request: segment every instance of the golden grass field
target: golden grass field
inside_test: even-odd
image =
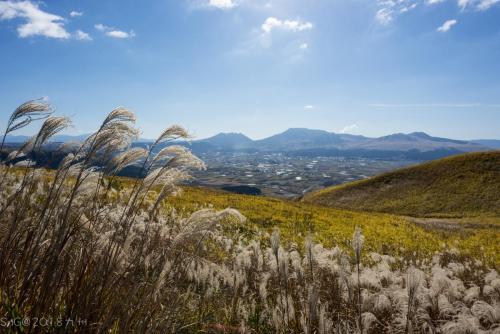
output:
[[[181,211],[191,212],[203,206],[213,206],[216,210],[228,207],[237,209],[249,219],[249,231],[255,228],[262,228],[270,232],[275,227],[279,227],[285,240],[301,244],[304,236],[311,231],[314,235],[314,239],[328,247],[337,245],[346,249],[350,248],[350,240],[355,226],[361,227],[366,238],[366,248],[371,251],[412,256],[427,256],[444,248],[456,248],[466,254],[481,258],[488,262],[496,265],[500,264],[500,219],[490,217],[486,219],[488,225],[475,224],[453,230],[422,226],[411,222],[409,218],[391,214],[359,212],[325,207],[313,204],[289,201],[272,198],[233,194],[201,188],[184,187],[182,195],[166,200],[166,208],[173,207]],[[474,222],[482,220],[478,218]]]

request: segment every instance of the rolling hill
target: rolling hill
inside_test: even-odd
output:
[[[500,216],[500,152],[471,153],[446,158],[402,169],[360,181],[324,189],[307,195],[302,199],[307,202],[333,207],[365,211],[381,212],[418,217],[459,217],[482,216]]]

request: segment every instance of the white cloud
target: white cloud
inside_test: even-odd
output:
[[[105,34],[110,37],[115,38],[124,39],[128,38],[136,36],[135,35],[135,33],[133,31],[127,32],[119,30],[110,30],[112,31],[107,31]]]
[[[86,41],[91,41],[92,39],[89,34],[83,31],[79,30],[77,30],[74,35],[77,40]]]
[[[232,8],[236,6],[236,3],[231,0],[209,0],[208,6],[215,7],[221,9],[228,9]]]
[[[417,3],[416,3],[409,5],[405,7],[403,7],[400,9],[400,13],[405,13],[416,8],[417,7]],[[435,0],[430,0],[433,1],[437,1]],[[441,1],[445,1],[443,0],[438,0]]]
[[[130,32],[119,30],[113,27],[107,26],[103,24],[99,23],[99,24],[94,25],[95,29],[105,32],[105,35],[109,37],[121,39],[132,38],[130,37],[135,37],[135,33],[132,29]]]
[[[341,129],[339,132],[345,134],[343,133],[347,133],[357,130],[359,128],[357,124],[350,124],[352,125],[348,125]]]
[[[309,49],[307,48],[309,47],[307,43],[303,43],[298,47],[303,50]]]
[[[454,19],[450,20],[448,20],[443,23],[442,26],[438,27],[437,30],[437,31],[442,32],[446,32],[450,30],[452,26],[454,26],[458,21]]]
[[[311,110],[315,109],[315,106],[311,105],[305,105],[304,108],[306,110]]]
[[[392,9],[388,8],[383,8],[379,10],[378,10],[375,16],[375,20],[379,23],[383,25],[387,25],[393,21],[393,15],[394,11]]]
[[[99,24],[94,25],[95,29],[100,30],[98,31],[103,31],[112,29],[112,28],[99,23]]]
[[[309,30],[313,28],[313,24],[310,22],[304,22],[297,20],[285,20],[283,21],[274,17],[268,17],[261,27],[265,33],[271,33],[273,29],[278,29],[295,32],[300,31]]]
[[[427,4],[432,5],[441,3],[445,1],[446,0],[428,0],[427,3]]]
[[[458,5],[461,9],[462,11],[466,9],[465,8],[469,5],[471,0],[458,0]]]
[[[41,10],[38,6],[30,1],[23,1],[17,2],[9,0],[7,1],[0,1],[0,20],[9,20],[17,18],[21,18],[26,20],[26,22],[17,27],[18,36],[22,38],[33,36],[43,36],[51,38],[64,39],[68,39],[71,35],[64,29],[64,18]]]
[[[71,17],[78,17],[83,15],[83,12],[73,11],[71,11],[70,14]]]
[[[498,3],[500,3],[500,0],[481,0],[477,6],[478,9],[482,11],[483,11],[487,10],[493,6]]]

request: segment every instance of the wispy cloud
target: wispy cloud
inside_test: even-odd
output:
[[[427,0],[427,4],[432,5],[438,4],[447,1],[445,0]]]
[[[276,29],[295,32],[313,29],[313,24],[310,22],[305,22],[298,20],[281,20],[274,17],[270,17],[262,24],[261,29],[266,33],[270,33]]]
[[[375,15],[375,19],[378,23],[383,25],[387,25],[393,21],[394,10],[393,10],[390,8],[380,8]]]
[[[232,0],[209,0],[208,5],[209,6],[214,7],[220,9],[230,9],[234,7],[236,7],[236,3]]]
[[[487,10],[493,6],[499,3],[500,3],[500,0],[482,0],[478,2],[477,8],[482,11],[483,11]]]
[[[113,27],[107,26],[103,24],[99,23],[99,24],[94,25],[95,29],[104,32],[105,35],[109,37],[121,39],[125,39],[133,37],[135,37],[135,32],[132,30],[129,32],[117,29]]]
[[[0,20],[9,20],[17,18],[23,18],[26,22],[17,27],[18,36],[22,38],[33,36],[44,36],[50,38],[63,39],[67,39],[71,37],[71,34],[67,32],[64,26],[64,18],[60,16],[46,12],[40,9],[38,5],[29,1],[7,1],[0,1]]]
[[[77,40],[86,41],[90,41],[92,40],[91,36],[87,33],[83,31],[79,30],[77,30],[74,35]]]
[[[303,50],[309,49],[307,48],[309,47],[308,43],[304,43],[300,44],[299,48]]]
[[[306,110],[314,110],[315,108],[315,106],[313,105],[305,105],[304,108]]]
[[[348,125],[341,129],[339,132],[345,134],[345,133],[349,133],[354,131],[358,129],[360,127],[356,124],[350,124],[352,125]]]
[[[382,25],[386,26],[393,22],[399,15],[406,13],[416,8],[421,5],[434,6],[444,2],[448,2],[451,0],[377,0],[378,8],[374,16],[375,21]],[[485,11],[500,3],[500,0],[453,0],[463,13],[469,8],[478,11]],[[438,31],[444,32],[448,31],[455,22],[448,26],[444,26],[442,30]]]
[[[110,27],[104,25],[100,23],[94,25],[95,29],[100,30],[98,31],[103,31],[112,29],[114,28]]]
[[[108,36],[114,38],[124,39],[128,38],[135,37],[135,35],[134,31],[127,32],[119,30],[114,30],[104,33]]]
[[[444,22],[441,26],[437,28],[437,31],[442,32],[448,32],[458,21],[454,19],[452,19]]]
[[[78,17],[83,15],[83,12],[73,11],[71,11],[70,14],[71,17]]]

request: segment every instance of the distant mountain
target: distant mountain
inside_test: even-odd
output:
[[[454,149],[463,152],[470,152],[487,150],[487,148],[479,144],[470,142],[437,137],[433,137],[423,132],[412,132],[414,133],[406,134],[400,133],[382,137],[369,139],[365,141],[355,143],[349,146],[349,148],[376,150],[405,151],[418,149],[421,152],[425,152],[442,149]]]
[[[343,156],[379,158],[396,158],[416,160],[429,160],[436,159],[451,155],[468,152],[486,151],[492,149],[479,143],[430,136],[423,132],[415,132],[407,134],[399,133],[381,137],[375,138],[346,134],[338,134],[322,130],[317,130],[302,128],[292,128],[283,132],[264,139],[253,141],[249,138],[241,134],[220,134],[210,138],[192,142],[192,150],[203,152],[216,149],[221,150],[248,150],[270,152],[279,152],[296,155],[311,156]]]
[[[327,131],[302,128],[292,128],[283,132],[261,140],[253,140],[240,133],[221,133],[209,138],[188,142],[176,142],[176,144],[186,145],[196,153],[216,151],[249,151],[278,152],[297,155],[314,156],[355,156],[375,158],[399,158],[421,160],[435,159],[455,154],[467,152],[485,151],[500,148],[500,140],[485,140],[467,141],[436,137],[431,136],[423,132],[415,132],[407,134],[398,133],[376,138],[370,138],[358,135],[332,133]],[[83,141],[88,134],[75,136],[67,135],[58,135],[53,138],[51,142]],[[6,143],[20,143],[27,140],[29,136],[8,136]],[[133,145],[147,145],[151,140],[141,138]]]
[[[220,133],[214,136],[201,141],[211,145],[218,149],[227,150],[238,150],[250,148],[252,147],[254,142],[246,136],[240,133]]]
[[[322,130],[314,130],[302,128],[291,128],[282,133],[261,140],[255,141],[255,147],[261,150],[278,151],[289,151],[305,149],[330,148],[339,148],[344,142],[340,135]]]
[[[496,149],[500,149],[500,140],[495,140],[481,139],[479,140],[471,140],[471,142],[484,146],[489,148]]]

